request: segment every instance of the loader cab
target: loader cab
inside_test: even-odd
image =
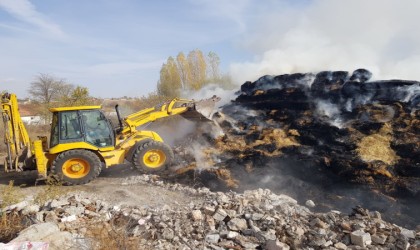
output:
[[[113,129],[110,122],[105,116],[100,109],[100,106],[85,106],[81,107],[55,108],[50,109],[53,113],[51,132],[50,148],[51,148],[59,144],[79,142],[85,142],[99,148],[114,146],[115,142],[115,137]]]

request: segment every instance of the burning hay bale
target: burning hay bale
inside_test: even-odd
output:
[[[367,162],[377,161],[381,161],[388,165],[392,165],[396,163],[399,158],[395,152],[391,147],[392,135],[392,129],[389,124],[385,124],[378,133],[367,136],[362,139],[357,145],[358,146],[357,151],[361,159]]]
[[[273,178],[279,182],[273,175],[292,175],[295,181],[290,185],[283,184],[281,188],[295,185],[301,181],[312,183],[322,187],[336,183],[345,183],[370,186],[388,196],[399,197],[414,201],[420,198],[420,115],[420,81],[388,80],[371,81],[372,74],[368,70],[360,69],[352,73],[341,71],[327,71],[316,74],[292,74],[273,76],[264,76],[254,82],[247,82],[242,85],[238,96],[229,104],[222,107],[216,117],[224,135],[218,138],[206,137],[201,145],[212,149],[207,156],[215,161],[214,168],[229,169],[233,178],[239,180],[238,187],[248,188],[266,184],[263,180]],[[256,182],[251,175],[256,174],[254,169],[260,169],[261,181]],[[250,184],[250,177],[255,184]]]

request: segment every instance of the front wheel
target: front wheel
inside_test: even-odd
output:
[[[155,141],[148,141],[138,147],[135,152],[133,158],[133,163],[136,168],[147,173],[163,171],[173,160],[174,156],[172,149],[167,145],[161,142]]]
[[[64,152],[57,156],[52,165],[51,170],[52,174],[60,181],[65,185],[78,185],[87,183],[96,178],[100,174],[102,167],[101,161],[98,156],[94,153],[90,151],[86,150],[70,150]]]

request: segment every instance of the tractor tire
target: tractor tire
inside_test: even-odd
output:
[[[86,150],[72,150],[66,151],[58,155],[52,164],[51,171],[53,175],[57,180],[64,185],[76,185],[85,184],[96,178],[100,173],[102,169],[102,164],[98,156],[94,153],[90,151]]]
[[[143,172],[148,173],[154,173],[159,172],[165,170],[168,165],[173,161],[174,157],[173,151],[168,145],[161,142],[155,141],[149,141],[142,144],[138,147],[134,153],[133,158],[133,165],[138,169]]]

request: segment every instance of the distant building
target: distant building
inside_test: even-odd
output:
[[[46,122],[45,121],[39,113],[40,112],[36,109],[36,105],[32,103],[22,103],[24,104],[19,104],[19,111],[21,118],[23,122],[29,125],[35,125],[46,124]]]

